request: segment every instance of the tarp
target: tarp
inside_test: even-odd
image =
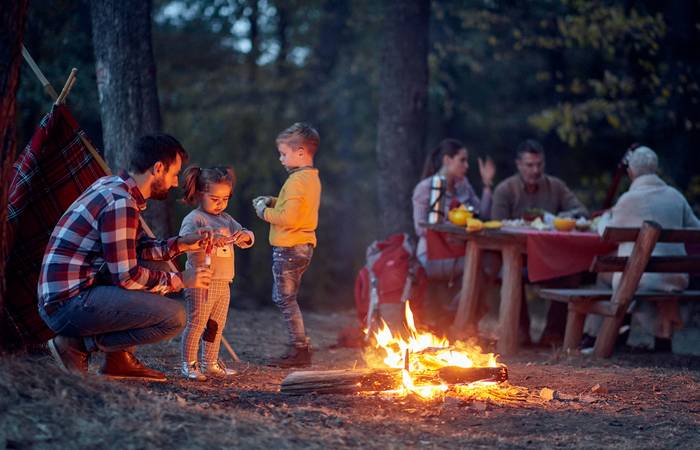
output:
[[[5,345],[10,347],[28,346],[41,343],[52,337],[53,333],[39,317],[37,307],[37,283],[44,252],[50,236],[58,220],[75,199],[97,179],[107,174],[93,154],[86,148],[81,139],[87,137],[65,105],[55,105],[39,124],[30,142],[20,155],[13,169],[13,176],[9,193],[9,208],[8,212],[10,253],[6,268],[7,292],[3,322],[0,327]]]

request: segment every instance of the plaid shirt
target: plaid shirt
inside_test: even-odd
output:
[[[147,238],[141,227],[139,215],[146,207],[146,203],[134,180],[126,174],[100,178],[75,200],[58,222],[52,234],[44,255],[38,288],[39,304],[44,307],[58,305],[77,295],[94,284],[98,275],[105,264],[114,285],[131,290],[142,290],[162,294],[179,290],[184,287],[181,273],[152,270],[138,264],[137,257],[144,260],[161,261],[171,259],[181,252],[177,247],[177,237],[164,241]]]

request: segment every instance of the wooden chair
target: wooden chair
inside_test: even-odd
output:
[[[700,256],[650,256],[657,242],[682,243],[700,243],[700,229],[663,229],[659,224],[646,220],[640,228],[606,228],[602,239],[614,242],[635,242],[630,257],[606,256],[596,257],[591,266],[591,272],[622,272],[622,276],[617,290],[603,289],[542,289],[538,292],[542,298],[568,303],[568,311],[564,343],[564,349],[576,350],[582,337],[585,318],[587,314],[598,314],[606,317],[595,342],[594,354],[598,357],[608,358],[612,354],[617,336],[625,314],[631,301],[637,299],[648,301],[689,300],[700,300],[700,291],[667,292],[655,291],[637,291],[643,272],[672,273],[700,273]]]

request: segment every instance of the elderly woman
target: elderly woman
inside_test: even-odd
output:
[[[430,205],[429,201],[432,175],[439,174],[445,177],[446,185],[444,207],[444,212],[445,217],[449,209],[460,205],[471,206],[483,218],[488,216],[491,206],[492,188],[495,171],[495,166],[490,157],[485,160],[478,158],[479,170],[483,186],[481,199],[477,196],[466,176],[469,166],[467,149],[463,143],[454,139],[444,139],[429,154],[425,163],[422,179],[414,189],[413,198],[413,217],[415,230],[419,239],[417,249],[417,258],[426,270],[428,277],[434,279],[451,279],[455,273],[462,270],[463,258],[428,260],[427,255],[426,230],[421,224],[427,221]]]
[[[658,158],[655,152],[649,148],[643,146],[634,150],[628,157],[628,174],[632,182],[628,191],[621,196],[613,208],[603,216],[599,225],[601,235],[606,226],[631,227],[640,227],[645,220],[653,220],[665,228],[700,228],[700,223],[686,200],[680,192],[667,184],[657,175],[658,167]],[[675,300],[657,303],[651,302],[637,302],[632,305],[632,331],[629,344],[644,346],[650,346],[653,339],[655,350],[670,350],[670,339],[674,330],[682,325],[678,304]],[[640,280],[639,289],[670,292],[685,290],[689,281],[688,274],[664,273],[645,273]],[[653,256],[686,255],[684,244],[658,243],[653,251]],[[596,316],[590,317],[586,324],[586,334],[596,335],[601,319]],[[622,243],[618,249],[618,256],[630,256],[634,243]],[[615,273],[612,280],[613,290],[618,287],[622,273]]]

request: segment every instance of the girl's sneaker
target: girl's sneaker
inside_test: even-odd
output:
[[[181,373],[186,379],[198,381],[206,381],[207,377],[201,372],[200,366],[198,362],[194,361],[194,362],[182,362]]]
[[[228,377],[233,376],[237,374],[237,370],[227,368],[221,360],[219,360],[209,363],[206,362],[202,363],[202,368],[204,372],[212,376],[219,377]]]

